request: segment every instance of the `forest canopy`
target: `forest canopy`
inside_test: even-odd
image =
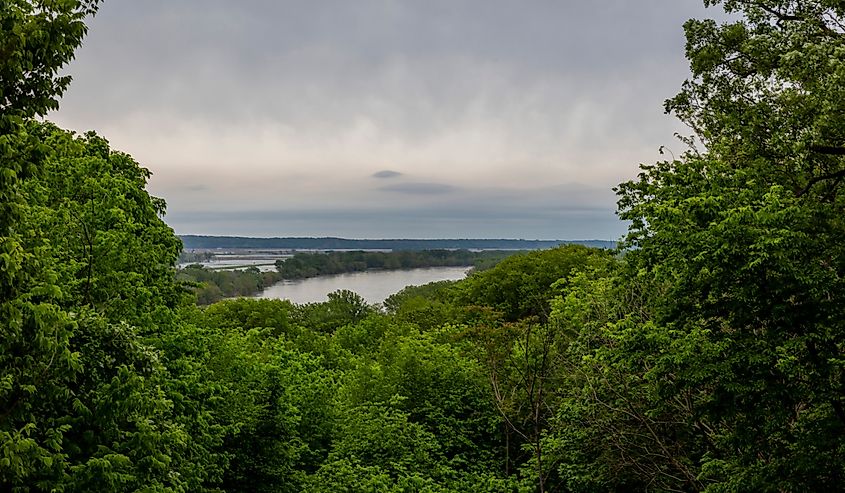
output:
[[[688,150],[678,158],[642,166],[639,176],[618,186],[619,215],[632,224],[618,252],[570,245],[510,257],[461,281],[410,287],[390,297],[379,310],[351,291],[334,292],[326,302],[299,306],[282,300],[235,299],[200,307],[195,294],[178,282],[175,262],[183,244],[164,220],[165,204],[145,191],[150,172],[95,132],[79,135],[35,118],[55,108],[70,80],[61,72],[81,42],[98,1],[31,2],[15,0],[0,7],[0,369],[0,488],[10,491],[291,492],[354,492],[841,491],[845,482],[845,230],[842,187],[845,180],[845,8],[838,1],[705,0],[731,13],[728,21],[691,20],[684,26],[692,75],[665,107],[689,126]]]

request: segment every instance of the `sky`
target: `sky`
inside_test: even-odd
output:
[[[82,132],[92,128],[153,173],[147,190],[168,201],[167,221],[178,234],[261,236],[336,236],[354,238],[470,238],[619,239],[627,226],[616,217],[613,186],[636,176],[639,164],[659,161],[661,145],[680,155],[684,147],[673,135],[689,131],[663,112],[663,101],[676,93],[689,72],[683,53],[683,22],[717,14],[697,0],[345,0],[297,1],[261,0],[107,0],[89,24],[89,34],[67,71],[74,79],[57,112],[47,116],[62,127]]]

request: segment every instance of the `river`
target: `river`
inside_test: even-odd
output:
[[[404,270],[379,271],[375,270],[328,276],[322,276],[292,281],[284,281],[267,288],[256,297],[271,299],[286,299],[298,304],[326,301],[328,293],[343,289],[350,290],[360,295],[369,303],[381,303],[388,297],[410,285],[420,285],[443,280],[458,280],[464,278],[471,267],[436,267]]]

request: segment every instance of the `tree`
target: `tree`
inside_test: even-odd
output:
[[[455,281],[440,281],[418,286],[409,286],[390,296],[382,303],[386,311],[394,316],[397,320],[416,324],[421,330],[429,330],[443,325],[455,320],[457,313],[456,307],[451,299],[451,288],[455,285]]]
[[[701,334],[691,334],[679,344],[673,344],[678,339],[670,328],[654,323],[652,300],[663,288],[647,276],[639,277],[627,262],[616,262],[603,269],[580,273],[568,284],[566,294],[554,300],[551,321],[566,333],[574,335],[561,355],[557,408],[545,441],[548,456],[558,463],[559,480],[570,491],[700,491],[704,485],[698,478],[703,441],[708,439],[709,428],[706,423],[693,420],[692,407],[701,393],[693,390],[668,396],[661,392],[666,379],[661,377],[667,362],[686,357],[692,352],[702,353],[709,348],[701,342]]]
[[[845,263],[842,182],[845,177],[845,122],[843,115],[845,82],[845,7],[834,1],[729,0],[717,3],[741,19],[719,24],[713,21],[691,21],[686,24],[687,52],[694,75],[666,108],[692,127],[691,149],[679,160],[644,167],[638,179],[619,186],[620,217],[632,222],[627,239],[631,268],[665,288],[652,293],[652,323],[669,336],[649,375],[664,400],[692,393],[696,398],[689,422],[706,423],[708,444],[700,463],[702,479],[708,490],[812,490],[839,483],[844,478],[845,401]]]
[[[156,319],[157,311],[175,307],[181,295],[174,280],[174,265],[182,243],[162,218],[165,210],[164,200],[148,195],[145,189],[150,173],[128,155],[110,148],[108,141],[92,132],[79,136],[48,123],[28,122],[25,127],[28,134],[38,139],[45,153],[38,176],[22,182],[21,191],[26,200],[27,219],[20,222],[50,241],[48,254],[55,259],[59,285],[63,291],[60,305],[66,309],[81,306],[91,306],[114,320],[121,320],[138,327],[149,327]],[[33,245],[37,238],[24,238],[27,245]]]
[[[4,316],[13,317],[15,310],[5,304],[18,297],[21,291],[26,289],[30,257],[21,247],[15,226],[20,218],[19,208],[21,201],[18,191],[19,181],[35,173],[41,157],[38,141],[19,128],[27,118],[46,115],[47,110],[58,109],[58,99],[66,89],[71,80],[70,76],[58,76],[58,72],[73,58],[74,50],[80,45],[87,29],[83,20],[96,12],[100,0],[53,2],[23,0],[12,0],[3,3],[0,9],[0,256],[3,262],[3,274],[0,278],[0,309]]]
[[[525,253],[508,257],[490,269],[472,274],[461,285],[457,299],[465,304],[487,305],[501,312],[509,322],[532,316],[544,321],[550,312],[549,301],[557,292],[552,286],[557,281],[568,276],[574,271],[587,265],[592,262],[600,262],[607,255],[604,251],[579,245],[568,245],[552,249]]]
[[[301,305],[298,310],[301,323],[310,329],[323,332],[332,332],[345,325],[360,322],[375,311],[360,295],[351,291],[342,289],[328,294],[328,300],[324,302]]]
[[[517,437],[516,442],[531,448],[531,471],[526,475],[534,478],[538,493],[546,492],[549,470],[548,459],[544,455],[543,438],[552,410],[556,405],[554,395],[558,376],[557,367],[558,334],[557,327],[545,324],[537,324],[530,321],[517,322],[495,328],[496,334],[480,334],[492,344],[487,344],[486,362],[495,405],[508,427],[506,433],[509,443],[511,434]],[[504,469],[508,470],[510,466],[507,462]]]
[[[96,13],[100,0],[74,0],[63,2],[47,2],[39,0],[11,0],[4,3],[0,12],[0,25],[2,29],[2,63],[0,67],[0,83],[2,87],[2,103],[0,111],[4,117],[28,118],[37,115],[43,116],[47,110],[58,108],[58,99],[67,88],[71,80],[70,76],[58,76],[58,71],[73,58],[75,49],[80,45],[87,29],[84,23],[85,18]]]
[[[203,482],[212,475],[214,458],[201,450],[215,433],[190,435],[185,426],[193,426],[172,408],[170,374],[160,360],[155,336],[175,328],[173,311],[181,299],[172,271],[180,241],[160,218],[164,203],[144,191],[148,173],[127,155],[111,150],[105,140],[91,133],[80,137],[49,124],[27,121],[19,129],[37,141],[43,158],[36,174],[19,183],[17,239],[29,265],[38,268],[17,279],[19,296],[3,305],[11,314],[4,320],[4,343],[0,352],[3,385],[0,424],[4,460],[0,465],[0,485],[21,490],[114,491],[143,488],[177,488],[201,491]]]
[[[67,346],[74,321],[52,302],[59,295],[52,263],[40,257],[48,249],[44,243],[28,248],[22,244],[22,234],[32,234],[20,227],[24,203],[19,190],[20,181],[36,173],[42,154],[38,141],[22,129],[23,120],[57,107],[57,99],[68,85],[69,77],[57,77],[58,71],[70,60],[85,34],[84,18],[95,11],[97,2],[49,2],[12,1],[3,3],[0,13],[0,321],[4,342],[0,351],[0,438],[4,459],[0,465],[0,482],[7,485],[27,483],[28,479],[62,459],[55,445],[67,428],[58,426],[39,429],[30,417],[37,402],[34,393],[57,389],[44,386],[46,380],[68,378],[79,363]]]
[[[781,184],[796,196],[809,194],[826,201],[833,200],[845,175],[842,171],[842,157],[845,153],[845,124],[841,117],[845,108],[845,21],[845,8],[840,2],[829,0],[794,1],[770,0],[706,0],[705,5],[723,4],[727,12],[743,16],[738,20],[720,25],[712,20],[691,20],[685,25],[687,47],[693,78],[685,83],[680,93],[666,102],[666,110],[675,114],[695,132],[695,136],[716,156],[736,168],[759,171],[758,178],[769,184]]]

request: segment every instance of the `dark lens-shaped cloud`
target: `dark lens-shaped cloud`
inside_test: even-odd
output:
[[[398,177],[402,175],[402,173],[396,171],[390,170],[384,170],[376,172],[371,177],[385,179],[390,178],[394,178]]]

